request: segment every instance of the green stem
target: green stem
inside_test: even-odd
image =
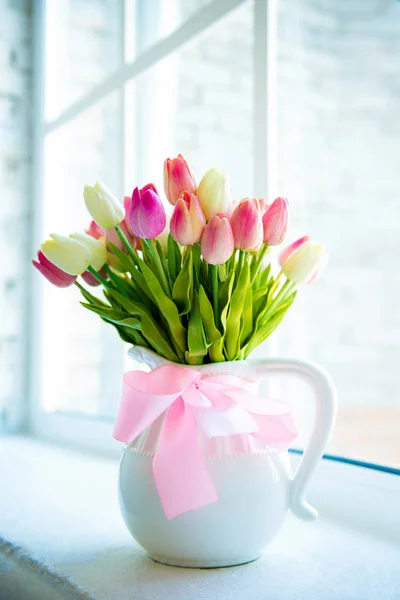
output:
[[[129,242],[119,225],[118,225],[114,228],[123,244],[129,255],[133,260],[137,267],[139,264],[138,258],[135,252],[131,246]]]
[[[212,286],[213,304],[214,318],[217,329],[219,329],[220,325],[219,304],[219,289],[218,274],[218,270],[216,265],[208,265],[211,270]]]
[[[122,294],[128,297],[129,297],[129,295],[126,290],[123,286],[119,279],[113,272],[106,263],[103,267],[109,276],[110,279],[115,285]]]
[[[251,284],[253,285],[256,279],[263,262],[263,260],[270,247],[268,244],[264,244],[258,256],[255,261],[252,265],[252,277]]]
[[[95,270],[90,266],[89,266],[87,270],[103,285],[106,289],[109,288],[109,285],[106,279],[105,279]]]
[[[282,299],[286,296],[290,294],[295,286],[288,278],[277,295],[272,301],[270,305],[267,309],[263,318],[264,321],[273,311]]]

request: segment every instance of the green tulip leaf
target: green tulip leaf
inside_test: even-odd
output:
[[[253,296],[252,287],[250,281],[245,294],[245,297],[241,320],[240,337],[239,348],[243,346],[248,338],[252,334],[253,328]]]
[[[154,300],[160,311],[165,318],[168,324],[174,344],[175,351],[183,357],[183,354],[187,348],[186,343],[186,330],[181,323],[178,310],[175,304],[164,292],[159,281],[149,267],[145,264],[143,260],[139,258],[139,265],[148,287],[154,298]]]
[[[232,293],[235,276],[235,272],[231,271],[230,275],[223,285],[220,292],[220,308],[221,314],[220,318],[223,329],[223,337],[226,333],[227,316]]]
[[[233,292],[232,295],[226,322],[226,326],[225,347],[228,360],[234,360],[239,351],[240,325],[245,300],[247,293],[247,288],[250,284],[250,273],[248,261],[245,260],[238,276],[237,283]]]
[[[181,252],[179,246],[170,233],[168,236],[168,254],[167,259],[170,276],[172,283],[174,283],[180,271],[181,267]]]
[[[269,279],[270,274],[271,270],[271,263],[269,263],[265,269],[260,273],[259,279],[259,283],[258,287],[262,287],[266,285]]]
[[[215,325],[214,312],[210,301],[202,285],[200,285],[199,292],[199,305],[208,344],[210,345],[208,350],[211,362],[223,362],[225,359],[222,350],[222,338],[221,333]]]
[[[133,285],[136,292],[140,297],[142,301],[147,302],[150,300],[154,301],[153,296],[148,287],[145,279],[142,273],[138,269],[135,265],[132,258],[131,258],[112,243],[110,243],[112,250],[126,270],[126,272],[129,272],[131,276]]]
[[[108,307],[108,306],[105,302],[93,295],[81,285],[77,284],[83,296],[89,304],[96,306],[99,306]]]
[[[172,299],[176,304],[180,315],[184,315],[190,313],[193,281],[193,261],[191,252],[187,251],[184,257],[183,266],[176,279],[172,291]]]
[[[218,265],[217,266],[219,279],[222,283],[226,281],[227,277],[227,272],[226,263]]]
[[[185,352],[185,358],[187,363],[193,365],[198,365],[203,363],[203,358],[208,354],[208,345],[204,330],[203,323],[199,307],[199,303],[197,295],[194,296],[192,309],[190,313],[188,328],[188,351]]]

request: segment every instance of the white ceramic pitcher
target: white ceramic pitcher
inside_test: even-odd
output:
[[[296,474],[292,477],[288,455],[264,447],[250,436],[243,436],[243,448],[237,453],[237,435],[233,451],[231,436],[212,439],[202,451],[207,467],[218,496],[218,501],[168,520],[163,511],[153,478],[152,462],[162,421],[162,416],[135,441],[125,447],[120,466],[120,504],[124,520],[132,536],[154,560],[170,565],[188,567],[218,567],[236,565],[257,559],[280,528],[288,509],[301,519],[313,520],[318,512],[305,501],[305,491],[310,478],[322,455],[333,425],[336,407],[336,392],[330,376],[315,364],[293,359],[270,358],[262,360],[251,360],[217,363],[193,367],[208,375],[234,375],[256,382],[278,375],[292,375],[304,380],[313,388],[316,406],[316,417],[311,438]],[[135,347],[130,350],[130,356],[152,369],[169,361],[143,348]]]

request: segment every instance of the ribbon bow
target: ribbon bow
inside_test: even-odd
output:
[[[118,441],[132,442],[162,414],[166,412],[153,462],[153,474],[157,490],[166,516],[170,519],[184,512],[204,506],[219,500],[209,475],[197,441],[196,426],[200,427],[208,438],[240,434],[250,434],[265,444],[280,450],[287,449],[296,437],[296,432],[289,407],[285,403],[256,396],[246,390],[247,381],[239,377],[225,376],[204,376],[197,370],[177,365],[161,365],[149,373],[133,371],[124,374],[121,404],[113,434]]]

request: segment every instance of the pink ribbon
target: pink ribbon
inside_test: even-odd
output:
[[[174,365],[162,365],[148,373],[133,370],[124,375],[121,403],[113,434],[116,439],[123,442],[132,442],[162,414],[166,412],[153,462],[153,473],[156,487],[166,516],[171,519],[180,514],[216,502],[218,498],[198,445],[196,430],[198,425],[208,438],[241,434],[250,434],[262,442],[280,451],[286,450],[297,436],[290,409],[285,403],[256,396],[246,390],[247,381],[239,377],[225,376],[203,376],[197,369]]]

